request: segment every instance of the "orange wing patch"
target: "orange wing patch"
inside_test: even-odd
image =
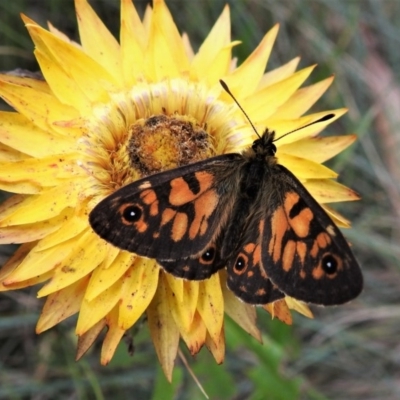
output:
[[[203,171],[195,172],[195,177],[199,186],[199,190],[194,193],[187,182],[181,177],[174,179],[170,182],[171,190],[169,196],[169,201],[171,205],[176,206],[180,206],[186,203],[188,203],[194,200],[203,194],[207,190],[211,187],[214,181],[214,176],[207,172]]]
[[[215,190],[208,190],[194,202],[195,217],[189,229],[189,235],[190,239],[194,239],[198,234],[203,235],[206,233],[208,226],[208,220],[214,211],[218,204],[219,198]]]

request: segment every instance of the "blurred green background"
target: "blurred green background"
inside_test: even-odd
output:
[[[227,350],[225,363],[218,367],[206,349],[192,360],[182,343],[181,348],[194,372],[212,399],[400,399],[400,167],[400,1],[352,0],[235,0],[231,2],[232,38],[243,43],[233,51],[241,63],[257,45],[265,32],[279,21],[280,32],[268,66],[270,70],[300,55],[302,67],[319,64],[308,84],[334,74],[336,78],[332,87],[312,110],[317,111],[345,107],[349,107],[349,113],[328,128],[326,134],[358,133],[359,141],[328,164],[340,173],[339,181],[361,193],[362,201],[337,205],[338,209],[353,222],[352,229],[345,231],[364,270],[365,288],[361,296],[350,304],[334,308],[313,308],[315,319],[310,320],[296,314],[291,328],[271,319],[268,314],[259,310],[259,326],[263,333],[264,345],[257,343],[230,321],[226,321]],[[168,385],[159,368],[146,324],[136,327],[131,337],[121,344],[111,364],[105,368],[99,365],[99,345],[95,346],[80,362],[74,362],[76,341],[73,318],[40,336],[34,335],[35,325],[44,300],[36,300],[37,288],[0,294],[0,399],[200,399],[204,397],[180,360],[177,360],[173,384]],[[14,0],[0,3],[0,72],[23,68],[36,72],[38,68],[32,54],[33,46],[19,16],[21,11],[42,25],[49,21],[71,37],[78,40],[73,0]],[[217,0],[166,0],[180,30],[188,32],[196,50],[227,3]],[[117,37],[119,27],[119,0],[91,0],[91,4]],[[14,246],[0,246],[0,267],[14,250]],[[148,1],[135,1],[141,16]],[[131,357],[127,351],[133,337],[134,353]]]

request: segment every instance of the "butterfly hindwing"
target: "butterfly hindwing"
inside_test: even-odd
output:
[[[222,220],[227,217],[229,210],[229,197],[220,189],[221,181],[235,172],[231,167],[232,159],[241,155],[234,154],[220,156],[150,176],[137,181],[120,189],[99,203],[92,211],[89,218],[91,227],[104,239],[119,248],[133,252],[143,256],[166,260],[175,260],[195,255],[205,248],[217,232]]]
[[[214,242],[213,244],[208,245],[206,250],[196,257],[182,258],[174,261],[158,260],[159,265],[161,265],[165,271],[177,277],[192,280],[204,280],[209,278],[219,270],[225,267],[225,263],[221,260],[219,248]]]
[[[262,264],[261,255],[261,250],[262,230],[263,221],[256,221],[255,214],[245,230],[241,243],[233,254],[227,261],[227,284],[229,289],[239,298],[243,301],[250,304],[264,304],[271,303],[284,297],[284,295],[270,280]]]
[[[342,304],[354,298],[361,292],[363,281],[361,271],[345,239],[340,231],[322,208],[313,198],[299,181],[283,166],[278,165],[280,172],[276,173],[276,184],[274,190],[280,191],[281,202],[268,210],[263,229],[262,254],[262,262],[270,278],[279,288],[284,293],[299,300],[315,304],[326,305]]]

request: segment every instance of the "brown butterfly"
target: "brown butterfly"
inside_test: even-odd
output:
[[[340,230],[294,175],[277,161],[274,134],[267,129],[243,154],[225,154],[143,178],[120,189],[100,202],[90,213],[89,221],[95,232],[108,242],[119,248],[150,258],[155,258],[164,269],[175,276],[191,280],[205,280],[222,268],[227,268],[227,284],[237,297],[250,304],[266,304],[277,300],[287,295],[302,301],[322,305],[333,305],[345,303],[355,298],[362,291],[363,281],[361,270]],[[332,118],[331,114],[315,122],[320,122]]]

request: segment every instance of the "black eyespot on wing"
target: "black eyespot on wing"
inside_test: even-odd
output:
[[[331,255],[331,254],[327,254],[323,256],[322,261],[322,268],[328,276],[329,275],[333,275],[337,272],[338,268],[338,263],[334,256]]]
[[[211,244],[199,257],[174,260],[157,260],[160,266],[167,272],[179,278],[198,281],[207,279],[219,270],[225,267],[225,262],[221,260],[218,246],[215,244]]]
[[[122,217],[125,221],[129,223],[133,223],[139,221],[143,214],[143,210],[141,206],[134,204],[130,204],[132,205],[125,206],[122,211]]]

